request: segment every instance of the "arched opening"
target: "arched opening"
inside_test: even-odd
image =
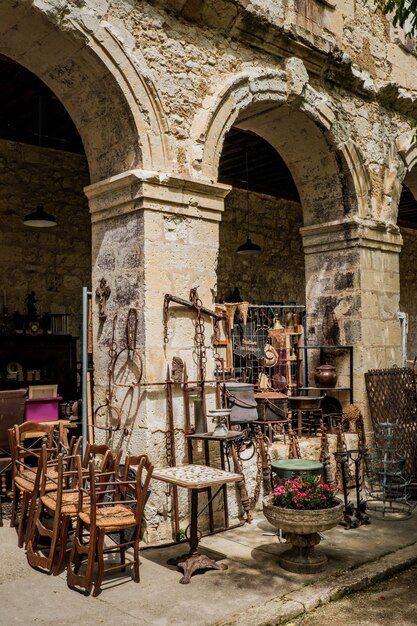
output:
[[[268,142],[255,133],[232,128],[226,136],[219,164],[219,182],[232,185],[233,189],[226,199],[225,210],[219,231],[218,300],[228,302],[237,294],[241,300],[257,303],[305,303],[304,259],[301,236],[299,230],[302,225],[302,211],[298,191],[290,172],[281,156]],[[262,249],[258,256],[237,254],[237,249],[248,237]],[[291,274],[282,270],[290,265],[292,269]],[[292,275],[299,275],[299,281],[293,281]]]
[[[22,66],[3,56],[0,60],[0,160],[1,164],[0,215],[2,226],[0,232],[2,291],[2,347],[0,353],[1,388],[45,384],[58,384],[58,391],[66,402],[78,398],[77,388],[76,361],[81,349],[75,338],[81,337],[81,287],[91,284],[91,226],[87,200],[82,190],[90,181],[87,161],[78,131],[59,99],[38,77]],[[41,204],[47,213],[56,219],[56,226],[49,228],[23,224],[25,217],[34,211]],[[12,361],[17,364],[10,370]]]
[[[305,113],[286,104],[279,106],[269,103],[254,104],[242,112],[232,128],[225,136],[219,163],[219,182],[232,184],[232,192],[226,197],[225,210],[219,230],[218,300],[227,302],[246,301],[252,304],[255,323],[233,331],[231,365],[236,373],[257,384],[264,369],[271,377],[272,386],[294,393],[300,385],[309,386],[309,373],[299,363],[295,364],[297,345],[335,345],[351,342],[349,324],[360,312],[353,307],[354,273],[344,273],[341,264],[319,253],[310,256],[307,266],[301,231],[303,227],[316,228],[343,221],[358,211],[357,195],[345,160],[333,145],[330,135]],[[285,339],[285,357],[278,370],[265,368],[264,343],[271,341],[269,329],[278,322],[294,328]],[[256,255],[237,254],[237,248],[248,238],[262,250]],[[341,376],[348,370],[348,358],[345,363],[339,364]],[[250,342],[254,346],[248,360],[245,351]],[[260,326],[268,327],[259,341]],[[318,357],[318,353],[310,353],[314,362]]]
[[[404,180],[398,208],[398,224],[400,228],[403,241],[399,262],[400,274],[400,302],[399,307],[402,332],[402,361],[412,361],[417,354],[417,266],[416,262],[417,254],[417,171],[414,167],[406,176]]]

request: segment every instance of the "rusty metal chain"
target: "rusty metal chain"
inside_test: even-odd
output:
[[[113,316],[112,329],[112,335],[108,350],[109,358],[107,373],[108,378],[107,391],[104,403],[96,408],[94,412],[94,424],[95,428],[112,432],[120,429],[122,416],[121,411],[118,407],[113,404],[114,390],[114,365],[118,355],[118,348],[116,340],[117,317],[118,319],[117,313]],[[104,411],[110,421],[114,415],[116,422],[116,426],[108,425],[103,426],[98,424],[96,419],[102,415],[102,411]]]
[[[166,345],[169,341],[168,334],[168,325],[169,311],[170,295],[166,294],[164,298],[163,311],[163,340]]]
[[[194,339],[197,353],[198,363],[199,361],[200,377],[201,381],[205,381],[206,377],[206,372],[207,358],[205,342],[205,327],[201,310],[203,305],[198,295],[197,288],[195,287],[190,290],[189,298],[196,310],[197,314],[194,322],[195,332]]]
[[[257,469],[254,493],[253,497],[251,499],[250,497],[251,507],[255,506],[259,498],[261,491],[262,481],[264,477],[264,458],[269,468],[270,468],[271,460],[269,452],[269,439],[259,430],[255,436],[256,460]]]

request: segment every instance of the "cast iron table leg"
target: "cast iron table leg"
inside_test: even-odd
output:
[[[225,564],[217,563],[205,555],[198,553],[198,546],[199,542],[198,531],[198,489],[191,489],[191,513],[190,536],[189,542],[190,548],[189,554],[180,558],[177,564],[183,571],[184,575],[179,582],[182,584],[189,584],[193,573],[200,569],[209,569],[224,570],[228,568]]]

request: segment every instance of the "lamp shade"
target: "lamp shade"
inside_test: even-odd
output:
[[[27,226],[39,228],[52,227],[57,225],[56,218],[52,215],[45,212],[42,205],[38,205],[35,211],[30,213],[26,215],[22,223]]]
[[[239,246],[237,250],[237,254],[247,255],[251,255],[258,254],[261,252],[261,247],[258,245],[252,242],[250,238],[248,237],[245,243]]]

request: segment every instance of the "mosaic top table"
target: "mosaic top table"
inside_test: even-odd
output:
[[[226,483],[241,481],[243,475],[201,465],[186,465],[182,466],[154,469],[153,478],[161,481],[191,490],[191,517],[189,542],[190,548],[189,554],[179,558],[176,564],[183,570],[184,574],[180,580],[181,584],[188,584],[193,573],[200,569],[214,569],[221,570],[228,569],[226,565],[217,563],[205,555],[199,554],[198,549],[199,540],[198,531],[198,494],[200,489],[205,491],[210,487],[219,487],[218,491],[214,494],[213,499]]]

